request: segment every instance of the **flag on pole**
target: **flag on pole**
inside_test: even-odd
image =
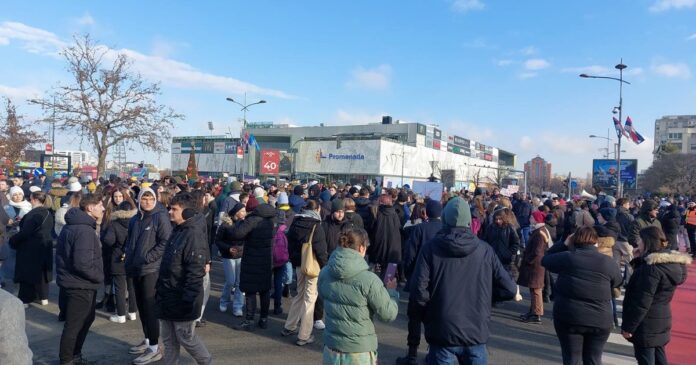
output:
[[[613,117],[613,120],[617,135],[618,138],[621,138],[622,135],[626,137],[627,138],[631,138],[627,131],[625,130],[621,124],[621,122],[615,117]]]
[[[261,149],[256,139],[252,133],[249,137],[249,144],[253,145],[256,149],[257,150],[261,150]]]
[[[633,123],[630,117],[627,117],[624,128],[629,134],[632,141],[637,144],[644,142],[644,138],[637,132],[633,125]]]

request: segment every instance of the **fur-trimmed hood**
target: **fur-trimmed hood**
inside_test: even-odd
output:
[[[111,217],[110,216],[111,221],[115,221],[119,219],[129,219],[136,215],[138,211],[137,209],[134,209],[130,210],[119,210],[112,212]]]
[[[234,224],[233,220],[230,218],[228,214],[224,213],[222,213],[220,217],[221,226],[222,224],[231,225],[229,226],[234,225]]]
[[[676,264],[690,265],[692,263],[692,259],[689,255],[681,253],[677,251],[672,250],[667,252],[658,252],[649,254],[645,259],[645,261],[648,265],[667,264],[675,263]]]

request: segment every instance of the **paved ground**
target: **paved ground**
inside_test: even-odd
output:
[[[321,331],[316,331],[317,343],[303,347],[296,346],[293,339],[279,336],[286,315],[271,316],[268,330],[258,330],[252,333],[235,331],[231,327],[240,321],[229,313],[220,313],[217,308],[219,295],[223,281],[221,264],[217,263],[213,269],[213,290],[205,316],[208,322],[207,327],[198,330],[213,355],[215,364],[236,364],[240,363],[257,365],[272,364],[290,365],[295,364],[321,364]],[[522,303],[505,303],[503,307],[494,309],[491,328],[492,336],[488,347],[490,354],[490,364],[557,364],[561,362],[560,351],[551,320],[551,305],[547,305],[543,325],[524,324],[516,320],[518,314],[527,311],[529,303],[526,298]],[[100,364],[129,364],[134,357],[128,354],[128,347],[142,340],[142,332],[139,321],[115,324],[108,321],[108,314],[100,311],[85,344],[84,353],[88,359],[96,360]],[[32,305],[27,311],[27,331],[36,364],[57,364],[58,346],[63,323],[57,321],[57,288],[53,285],[51,289],[50,305],[46,306]],[[393,323],[376,323],[379,340],[379,358],[381,364],[394,364],[395,358],[405,353],[407,332],[406,301],[402,299],[399,316]],[[618,334],[613,334],[605,349],[605,365],[634,364],[631,357],[632,349]],[[193,360],[184,352],[181,364],[194,364]],[[423,338],[421,348],[421,359],[425,356],[426,346]],[[290,308],[287,298],[284,303],[284,308]]]

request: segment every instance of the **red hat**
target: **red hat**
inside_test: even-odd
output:
[[[254,210],[259,204],[258,200],[253,196],[250,196],[247,202],[246,207],[247,212],[250,212]]]

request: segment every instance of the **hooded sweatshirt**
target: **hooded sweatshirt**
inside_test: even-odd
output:
[[[396,301],[397,293],[390,294],[380,279],[374,273],[370,272],[367,264],[363,257],[355,250],[348,248],[337,248],[331,256],[327,265],[320,273],[318,284],[319,295],[324,301],[326,328],[324,332],[324,345],[336,351],[353,353],[377,351],[378,343],[372,318],[373,313],[382,321],[393,321],[398,313],[398,306]]]

